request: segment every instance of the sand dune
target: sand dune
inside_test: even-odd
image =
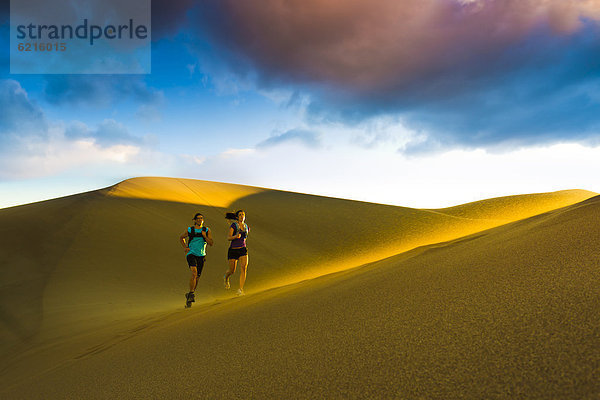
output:
[[[235,201],[248,196],[266,191],[267,189],[242,185],[228,184],[216,182],[186,179],[170,178],[132,178],[107,189],[106,193],[110,196],[145,199],[169,201],[184,203],[206,205],[212,207],[228,207]]]
[[[177,396],[205,394],[207,398],[267,396],[270,392],[307,398],[312,391],[327,396],[387,396],[378,386],[385,385],[388,396],[403,393],[445,393],[483,378],[485,370],[466,372],[452,364],[451,354],[459,365],[483,366],[495,372],[503,364],[509,372],[480,391],[491,394],[509,384],[510,361],[526,362],[521,351],[505,359],[499,351],[511,334],[526,345],[523,352],[535,351],[544,337],[524,338],[529,329],[515,323],[548,324],[558,352],[569,334],[550,313],[557,311],[558,299],[569,306],[560,312],[581,326],[578,335],[593,334],[590,321],[574,314],[579,304],[591,313],[598,265],[591,247],[597,237],[597,198],[451,243],[405,252],[413,248],[456,239],[506,223],[579,202],[595,194],[581,190],[493,199],[441,210],[419,210],[218,183],[162,178],[137,178],[103,190],[0,211],[0,253],[2,258],[3,386],[13,383],[9,398],[50,398],[46,395],[82,397],[84,384],[96,388],[84,398],[108,398],[117,391],[121,397],[159,397],[178,388]],[[221,217],[226,210],[245,208],[251,228],[248,297],[233,300],[220,286],[225,264],[227,222]],[[181,310],[188,272],[177,238],[197,210],[203,212],[218,242],[208,252],[207,265],[198,290],[200,299],[207,305]],[[364,267],[277,289],[266,289],[373,262],[395,254],[399,256]],[[565,375],[557,365],[550,366],[565,376],[590,376],[586,358],[598,355],[592,352],[583,358],[572,357],[582,365]],[[114,381],[128,367],[137,371],[129,380]],[[581,271],[564,267],[571,257],[581,264]],[[580,346],[572,351],[586,350],[590,340],[577,336]],[[43,240],[31,248],[32,227]],[[77,370],[79,383],[63,383]],[[28,376],[40,383],[27,390]],[[476,352],[466,340],[484,346]],[[198,379],[193,381],[183,372],[191,370]],[[482,351],[488,351],[492,361],[486,364]],[[522,307],[518,318],[508,311]],[[171,384],[148,384],[150,379]],[[152,365],[145,371],[136,364]],[[535,279],[528,275],[534,265]],[[548,300],[550,292],[560,296]],[[187,348],[196,339],[197,347]]]

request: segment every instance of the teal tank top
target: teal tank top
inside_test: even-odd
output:
[[[189,246],[190,250],[186,255],[192,254],[196,256],[205,256],[206,254],[205,249],[206,251],[206,242],[203,237],[195,237],[188,243],[188,248]],[[188,234],[192,233],[191,232],[191,227],[188,227]],[[198,232],[198,230],[195,231]]]

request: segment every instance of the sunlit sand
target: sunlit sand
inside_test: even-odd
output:
[[[106,193],[110,196],[145,199],[170,201],[183,203],[207,205],[214,207],[227,207],[237,200],[241,198],[267,190],[265,189],[248,186],[196,180],[189,179],[144,177],[142,178],[133,178],[122,182],[108,189]]]
[[[2,268],[2,373],[0,394],[1,398],[204,398],[461,397],[585,397],[593,388],[593,368],[600,360],[597,348],[599,285],[598,257],[600,202],[593,192],[574,190],[496,198],[438,210],[405,208],[213,182],[168,178],[137,178],[94,192],[0,210],[0,257]],[[236,298],[221,287],[227,246],[225,212],[243,207],[252,233],[249,239],[250,262],[245,297]],[[184,254],[177,240],[196,212],[202,212],[215,237],[197,292],[197,302],[190,310],[183,310],[188,274]]]

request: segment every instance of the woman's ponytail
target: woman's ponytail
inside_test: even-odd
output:
[[[231,220],[237,220],[240,213],[245,212],[241,209],[234,212],[228,212],[225,214],[225,218]]]

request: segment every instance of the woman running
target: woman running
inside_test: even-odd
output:
[[[227,255],[229,267],[224,276],[224,284],[226,289],[230,289],[229,277],[234,274],[239,260],[240,272],[240,287],[237,292],[238,297],[245,294],[243,289],[246,278],[246,274],[248,263],[248,253],[246,245],[246,240],[248,236],[249,228],[245,222],[245,213],[243,210],[239,210],[234,213],[226,213],[225,219],[234,220],[229,229],[228,239],[231,243]]]
[[[190,290],[186,295],[186,307],[190,307],[191,303],[195,301],[195,290],[197,287],[199,278],[202,272],[204,266],[206,253],[206,244],[213,246],[213,241],[210,229],[204,226],[204,221],[202,213],[196,213],[193,219],[194,225],[188,228],[179,238],[180,242],[186,253],[186,257],[191,274],[189,285]]]

